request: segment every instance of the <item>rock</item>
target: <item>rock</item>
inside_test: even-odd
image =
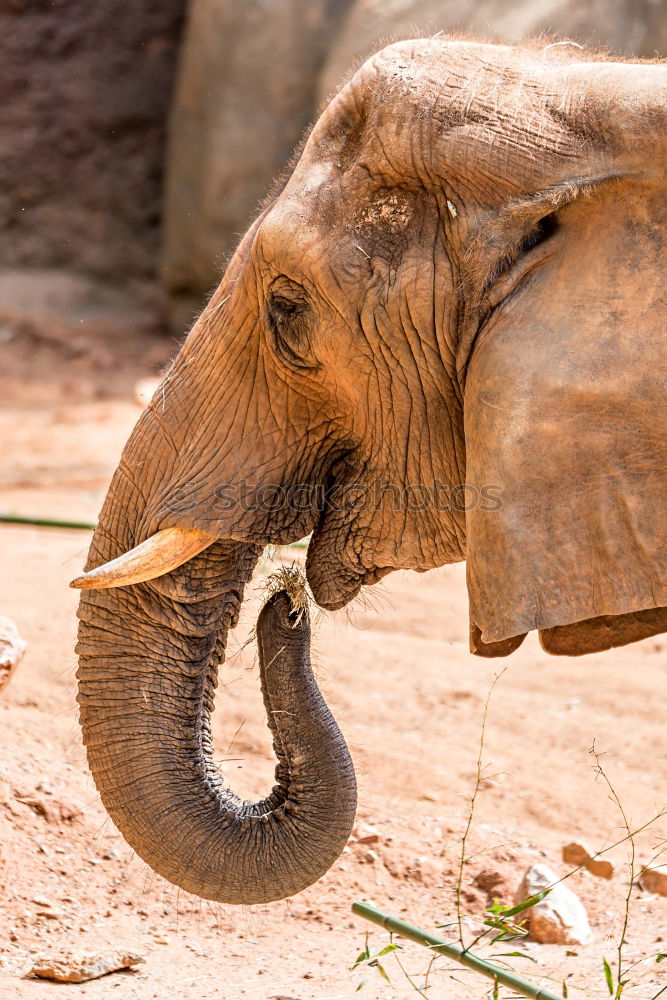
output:
[[[377,844],[381,841],[381,836],[377,828],[368,823],[360,822],[353,828],[350,838],[354,842],[368,845]]]
[[[81,983],[101,977],[109,973],[125,969],[130,969],[145,961],[144,957],[136,953],[120,950],[113,950],[104,952],[68,952],[58,956],[43,955],[35,958],[32,965],[31,974],[37,977],[67,983]]]
[[[65,356],[69,361],[85,352],[91,352],[100,363],[106,362],[110,371],[116,363],[113,348],[133,334],[151,332],[159,326],[165,302],[151,284],[128,283],[122,288],[116,288],[106,282],[75,274],[68,274],[56,269],[9,269],[0,270],[0,322],[29,335],[31,340],[59,346],[66,351]]]
[[[174,298],[173,319],[177,327],[190,322],[201,306],[202,298],[219,279],[220,262],[236,244],[239,233],[245,231],[261,200],[288,159],[315,110],[315,92],[318,72],[336,27],[353,0],[243,0],[192,0],[171,116],[165,199],[163,276]]]
[[[505,880],[502,874],[496,871],[489,869],[484,869],[476,875],[473,881],[474,885],[486,892],[491,893],[503,884]]]
[[[51,908],[53,905],[52,901],[45,897],[39,897],[35,896],[37,897],[33,897],[32,902],[36,904],[38,907],[47,908]]]
[[[17,800],[32,809],[37,815],[41,815],[48,823],[71,822],[82,814],[81,808],[77,805],[60,801],[56,799],[51,800],[33,794],[25,796],[16,796]],[[61,852],[56,848],[57,854]]]
[[[614,869],[613,865],[610,861],[602,859],[597,859],[589,858],[585,867],[590,873],[596,876],[607,880],[611,880],[614,874]]]
[[[558,876],[544,864],[534,864],[526,873],[516,894],[515,903],[518,904],[548,887],[553,886],[548,896],[539,903],[524,912],[529,928],[529,937],[533,940],[542,943],[569,945],[574,944],[584,945],[589,943],[593,938],[586,911],[577,896],[565,885],[558,882]]]
[[[611,48],[626,55],[643,55],[650,59],[665,54],[667,47],[667,22],[661,14],[660,3],[645,7],[632,0],[610,0],[604,7],[604,18],[599,0],[552,0],[547,4],[537,4],[532,0],[522,0],[509,4],[502,0],[356,0],[330,49],[319,80],[317,104],[331,96],[348,73],[351,66],[360,63],[387,41],[415,37],[415,28],[428,35],[439,31],[513,43],[545,33],[575,39],[586,44]]]
[[[163,165],[167,117],[186,2],[182,0],[133,5],[121,0],[92,4],[76,0],[72,3],[1,4],[0,9],[0,89],[11,103],[0,120],[0,267],[55,267],[99,276],[104,282],[120,285],[129,278],[144,280],[155,271],[160,225]]]
[[[640,884],[646,891],[667,897],[667,865],[661,865],[657,866],[649,866],[644,868],[639,877]]]
[[[562,850],[562,857],[564,862],[577,866],[584,866],[592,875],[609,880],[613,877],[614,871],[613,864],[607,860],[601,859],[595,859],[591,856],[591,852],[583,845],[576,842],[573,842],[564,846]]]
[[[8,618],[0,616],[0,691],[6,686],[25,652],[27,645],[21,637],[15,624]]]
[[[369,849],[364,856],[364,860],[368,863],[376,864],[379,860],[379,856],[373,849]]]
[[[585,865],[590,858],[590,851],[582,845],[575,842],[565,845],[562,849],[562,858],[565,863],[577,866]]]
[[[15,950],[8,954],[0,954],[0,973],[19,977],[23,977],[29,974],[33,963],[32,955],[26,950]],[[17,942],[17,936],[14,929],[10,928],[8,934],[9,939],[13,942]]]

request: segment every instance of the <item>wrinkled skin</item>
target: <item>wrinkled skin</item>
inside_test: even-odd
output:
[[[306,573],[317,603],[338,609],[394,568],[427,569],[467,558],[472,650],[482,655],[506,655],[534,628],[549,651],[579,654],[665,630],[663,361],[665,225],[665,115],[667,71],[663,65],[561,62],[563,55],[434,40],[391,45],[365,64],[325,110],[282,187],[255,221],[127,445],[103,510],[87,564],[96,567],[166,527],[201,528],[221,540],[173,572],[143,584],[85,594],[80,607],[80,703],[91,768],[111,815],[138,853],[167,878],[210,898],[236,902],[276,898],[285,888],[266,874],[269,841],[282,836],[267,819],[268,841],[254,835],[227,851],[216,824],[236,822],[211,757],[209,721],[216,667],[262,544],[291,542],[312,531]],[[324,856],[345,834],[335,815],[327,832],[299,828],[298,813],[288,837],[303,837]]]

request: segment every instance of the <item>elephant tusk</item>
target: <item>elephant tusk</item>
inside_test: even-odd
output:
[[[177,568],[201,552],[215,541],[216,537],[196,529],[171,528],[162,529],[129,551],[108,562],[88,571],[71,581],[70,587],[78,589],[98,589],[132,585],[159,577]]]

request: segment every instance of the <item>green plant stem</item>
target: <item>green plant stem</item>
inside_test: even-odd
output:
[[[634,835],[630,828],[630,824],[623,806],[618,795],[601,762],[603,754],[598,753],[593,742],[590,752],[595,758],[595,770],[598,776],[602,777],[609,790],[612,799],[615,803],[621,815],[630,846],[629,879],[625,902],[623,927],[617,946],[617,983],[615,997],[620,998],[625,984],[623,980],[623,954],[626,941],[630,914],[630,907],[635,874],[636,848]]]
[[[422,997],[426,1000],[430,1000],[427,993],[426,993],[416,984],[399,959],[397,953],[394,953],[394,958],[403,974],[410,984],[413,989]]]
[[[511,988],[520,995],[536,1000],[563,1000],[549,991],[538,987],[455,944],[447,942],[415,926],[388,915],[365,903],[358,901],[353,904],[352,909],[353,913],[382,927],[392,933],[399,934],[405,938],[445,956],[472,970],[498,983]]]
[[[0,522],[61,528],[83,530],[94,530],[96,526],[94,523],[47,518],[29,517],[0,512]]]
[[[483,762],[487,721],[491,697],[496,685],[508,668],[504,667],[494,678],[486,696],[483,713],[476,768],[476,777],[474,789],[470,801],[466,826],[461,841],[461,846],[456,893],[457,924],[458,924],[460,946],[464,950],[461,898],[464,872],[468,859],[466,855],[468,837],[471,830],[475,812],[477,797],[480,791],[484,767]]]

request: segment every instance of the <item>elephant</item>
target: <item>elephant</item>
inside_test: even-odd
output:
[[[265,673],[277,653],[285,660],[264,693],[268,710],[292,716],[292,728],[275,733],[279,784],[262,803],[242,803],[226,788],[213,760],[210,721],[217,670],[262,547],[310,537],[305,570],[315,602],[338,610],[394,569],[425,570],[466,559],[472,651],[481,656],[508,656],[533,629],[548,652],[580,655],[666,631],[664,404],[665,116],[667,73],[663,63],[608,61],[566,46],[502,46],[436,37],[394,43],[369,58],[331,100],[261,208],[127,443],[105,500],[80,587],[78,701],[89,765],[108,813],[133,848],[158,874],[199,896],[228,903],[268,902],[303,889],[328,867],[348,834],[354,791],[339,734],[308,677],[307,639],[285,594],[274,595],[260,634]]]

